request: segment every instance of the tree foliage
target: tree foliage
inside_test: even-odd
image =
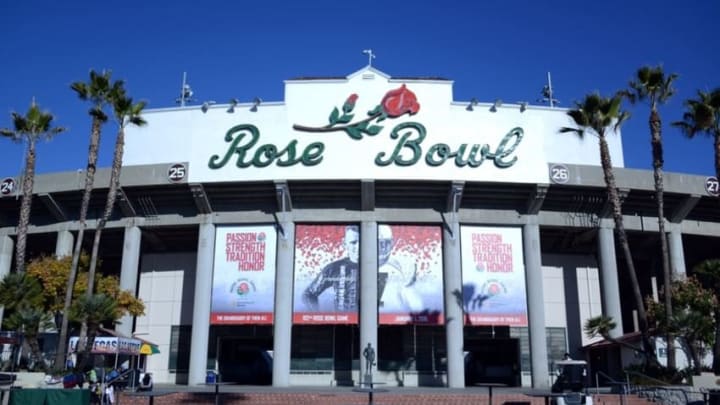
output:
[[[716,301],[720,303],[720,259],[710,259],[702,262],[693,268],[693,273],[704,286],[714,294]],[[716,374],[720,374],[720,306],[715,306],[712,312],[715,320],[715,335],[713,349],[713,370]]]
[[[651,297],[647,297],[648,317],[650,322],[655,324],[657,333],[670,333],[681,340],[683,349],[686,353],[688,358],[692,359],[694,371],[699,374],[702,366],[702,358],[707,349],[712,346],[714,340],[715,320],[712,314],[719,303],[712,291],[705,289],[695,277],[689,277],[683,280],[677,280],[672,283],[671,294],[673,313],[669,320],[665,313],[665,306],[654,301]],[[664,297],[664,291],[660,293]]]
[[[48,256],[42,256],[30,262],[27,270],[28,274],[38,280],[42,286],[42,293],[44,308],[50,312],[58,312],[62,310],[64,305],[64,294],[70,272],[72,259],[70,256],[59,258]],[[119,279],[115,276],[99,275],[97,285],[97,291],[117,301],[114,321],[127,314],[135,316],[140,316],[144,314],[144,303],[127,290],[120,290]],[[87,254],[82,254],[80,260],[79,272],[73,290],[73,302],[77,301],[78,297],[85,294],[87,290],[87,269],[89,258]]]
[[[54,325],[52,321],[54,314],[61,314],[64,307],[64,294],[71,268],[72,256],[57,258],[50,256],[42,256],[31,261],[28,265],[25,273],[9,273],[0,283],[0,305],[4,305],[8,315],[3,325],[24,334],[33,352],[35,364],[45,364],[38,361],[41,357],[37,337],[43,331],[51,329]],[[67,318],[77,322],[87,321],[91,332],[95,335],[101,323],[118,321],[123,315],[144,316],[144,303],[129,291],[121,289],[117,276],[99,275],[97,282],[98,294],[87,296],[87,269],[89,258],[87,254],[82,254],[80,260],[79,274],[73,289],[72,305]]]
[[[31,354],[30,362],[37,370],[44,370],[46,365],[43,359],[38,340],[39,334],[46,329],[52,327],[51,314],[43,307],[42,285],[37,279],[27,273],[9,273],[0,282],[0,304],[9,312],[4,322],[4,326],[21,334],[30,348]]]

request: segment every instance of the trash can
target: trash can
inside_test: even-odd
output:
[[[708,392],[708,400],[707,404],[710,405],[720,405],[720,389],[709,389]]]
[[[217,382],[217,375],[214,370],[208,370],[206,376],[206,384],[213,384]]]

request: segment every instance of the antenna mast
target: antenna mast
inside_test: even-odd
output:
[[[551,73],[547,71],[548,89],[548,94],[549,104],[551,108],[554,107],[553,91],[552,88]]]
[[[188,102],[194,101],[192,99],[193,92],[190,86],[187,82],[187,73],[183,71],[183,75],[182,86],[180,96],[176,101],[177,104],[178,102],[182,108]]]
[[[541,93],[543,97],[537,101],[541,102],[547,102],[551,108],[554,108],[556,104],[559,104],[559,100],[553,97],[553,91],[551,77],[551,73],[547,71],[547,85],[543,86]]]

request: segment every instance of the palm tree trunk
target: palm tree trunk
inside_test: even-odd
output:
[[[643,343],[643,349],[646,355],[646,361],[656,364],[657,361],[653,345],[649,336],[647,317],[643,300],[625,229],[621,209],[621,205],[619,195],[613,173],[611,159],[604,131],[599,136],[601,160],[605,182],[608,194],[613,210],[613,217],[618,238],[623,254],[630,279],[638,316],[639,325]]]
[[[30,348],[31,355],[35,361],[35,371],[43,371],[47,368],[42,354],[37,336],[32,335],[28,336],[26,334],[25,338],[27,343]]]
[[[68,315],[72,300],[72,296],[77,275],[87,217],[97,164],[101,129],[102,122],[99,118],[93,117],[92,125],[84,192],[82,198],[77,239],[74,248],[71,267],[66,288],[66,292],[63,309],[63,314],[55,360],[55,368],[64,366],[66,353],[66,345],[69,323]]]
[[[716,322],[715,327],[715,341],[713,347],[713,355],[712,370],[716,375],[720,374],[720,322],[716,321],[720,319],[720,310],[715,310],[715,318]]]
[[[101,235],[107,221],[110,217],[112,213],[117,195],[122,164],[122,160],[124,149],[124,130],[121,124],[117,135],[111,173],[109,190],[107,196],[105,208],[102,216],[98,222],[96,229],[91,256],[88,274],[88,288],[85,294],[89,297],[93,295],[95,274],[97,265]],[[88,326],[84,322],[80,336],[84,338]],[[88,351],[92,348],[88,338]]]
[[[35,171],[36,149],[36,142],[35,138],[31,136],[28,141],[28,148],[26,154],[26,162],[23,175],[22,188],[22,198],[20,211],[20,215],[17,232],[16,261],[16,271],[21,274],[25,269],[25,262],[27,239],[31,209]]]
[[[715,166],[716,174],[716,180],[717,178],[720,182],[720,129],[715,131],[714,136]],[[718,198],[718,202],[720,202],[720,198]]]
[[[107,196],[106,203],[102,218],[98,222],[93,245],[88,276],[88,289],[86,293],[89,296],[93,295],[94,280],[97,265],[99,246],[102,230],[103,230],[113,211],[119,187],[119,181],[121,170],[124,147],[124,132],[122,126],[118,132],[116,141],[115,150],[111,172],[109,190]]]
[[[660,117],[654,105],[652,105],[649,123],[651,132],[651,139],[654,174],[654,185],[656,194],[656,198],[658,217],[658,227],[661,246],[664,292],[664,304],[667,324],[669,327],[672,317],[672,275],[670,263],[667,236],[665,229],[664,204],[664,193],[663,170],[664,159],[661,132],[661,122]],[[666,335],[667,361],[667,368],[676,369],[676,359],[674,345],[674,335],[669,331]]]

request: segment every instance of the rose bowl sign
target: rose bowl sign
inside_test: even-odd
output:
[[[147,110],[148,126],[127,128],[125,165],[136,165],[185,163],[185,173],[174,172],[171,179],[185,183],[292,180],[375,180],[468,181],[519,183],[549,183],[548,163],[600,165],[597,147],[593,142],[557,133],[557,129],[568,125],[565,111],[504,105],[495,109],[478,104],[471,112],[465,103],[452,100],[452,81],[441,79],[393,79],[371,67],[366,67],[344,78],[321,79],[293,79],[285,82],[284,101],[265,101],[254,108],[240,104],[230,112],[221,105],[203,112],[195,106]],[[618,157],[618,167],[623,167],[620,137],[611,137],[608,142],[612,154]]]
[[[434,167],[443,165],[450,160],[457,167],[477,168],[487,161],[491,161],[497,168],[509,168],[517,162],[515,151],[524,138],[524,130],[518,127],[510,129],[496,145],[463,143],[453,146],[443,143],[427,145],[427,129],[422,123],[411,121],[394,125],[390,131],[389,137],[395,141],[394,147],[387,151],[380,151],[375,155],[374,162],[376,166],[413,166],[422,161],[428,166]],[[312,142],[303,148],[299,146],[298,140],[294,139],[284,146],[279,146],[272,143],[262,144],[260,131],[255,125],[244,124],[232,127],[227,131],[224,139],[228,146],[224,153],[211,156],[207,166],[211,169],[221,169],[232,162],[239,168],[275,166],[285,167],[298,165],[309,166],[319,165],[324,160],[325,146],[322,142]],[[363,136],[377,136],[387,124],[384,120],[397,118],[405,114],[414,115],[421,109],[416,96],[404,83],[400,88],[387,92],[378,105],[372,109],[363,118],[356,117],[354,110],[359,96],[354,93],[348,96],[340,108],[334,107],[330,114],[326,125],[319,126],[293,125],[293,129],[303,132],[318,133],[344,132],[353,140],[363,140]]]

